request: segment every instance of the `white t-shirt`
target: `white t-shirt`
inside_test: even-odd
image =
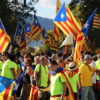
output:
[[[96,84],[96,71],[92,77],[92,83],[95,84]],[[96,68],[96,64],[94,60],[93,59],[90,65],[95,68]]]

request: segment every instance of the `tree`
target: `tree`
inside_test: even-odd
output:
[[[100,4],[100,0],[73,0],[70,5],[71,9],[74,10],[76,9],[76,12],[75,13],[78,17],[83,19],[84,21],[85,22],[90,15],[91,15],[95,8],[98,8],[98,13],[100,13],[99,4]]]
[[[36,3],[40,0],[0,0],[0,18],[1,18],[6,29],[6,30],[11,37],[13,36],[15,32],[18,19],[20,16],[22,19],[20,20],[23,20],[23,18],[24,18],[28,16],[30,13],[31,12],[35,13],[36,11],[34,7],[35,3]]]
[[[76,16],[81,20],[83,21],[83,25],[86,21],[86,19],[87,21],[90,15],[91,15],[95,8],[99,8],[98,9],[97,13],[100,14],[100,10],[99,3],[100,5],[100,0],[72,0],[71,5],[70,3],[70,7],[75,16]],[[100,35],[99,36],[100,30],[100,29],[95,29],[91,27],[91,28],[89,32],[89,36],[88,34],[92,47],[94,42],[96,43],[96,49],[99,48],[100,48],[100,43],[99,39]],[[92,48],[93,50],[93,47]]]

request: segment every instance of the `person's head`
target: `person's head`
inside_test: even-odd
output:
[[[74,71],[76,69],[76,65],[75,62],[70,62],[68,66],[68,70],[70,71]]]
[[[53,58],[51,59],[56,61],[57,59],[57,55],[56,54],[52,54],[51,58]]]
[[[34,59],[35,64],[39,64],[40,62],[40,56],[35,56]]]
[[[32,66],[32,60],[27,58],[27,59],[24,60],[24,63],[26,67]]]
[[[25,53],[23,57],[24,57],[24,61],[26,59],[28,59],[32,60],[32,55],[29,53]]]
[[[56,71],[58,67],[58,65],[56,61],[52,60],[49,62],[49,69],[55,72],[56,72]]]
[[[56,60],[57,59],[56,61],[62,58],[62,53],[58,53],[56,54],[57,56]]]
[[[1,57],[3,61],[6,61],[9,57],[9,53],[7,52],[3,52],[2,54],[1,52]]]
[[[92,61],[92,56],[88,54],[87,53],[84,57],[84,59],[85,63],[90,64]]]
[[[48,60],[46,56],[41,56],[40,59],[40,63],[44,65],[47,65],[48,64]]]
[[[65,63],[64,60],[60,59],[58,61],[57,59],[58,66],[64,68],[65,67]]]

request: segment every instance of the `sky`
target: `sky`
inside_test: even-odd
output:
[[[42,17],[47,18],[54,19],[56,14],[56,0],[39,0],[39,4],[38,2],[35,6],[36,11],[37,9],[37,15]],[[70,0],[60,0],[61,4],[65,2],[67,4],[68,4],[72,1]]]

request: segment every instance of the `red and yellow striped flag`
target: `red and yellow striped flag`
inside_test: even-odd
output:
[[[79,62],[81,55],[82,48],[84,41],[84,33],[82,32],[78,34],[76,41],[76,43],[74,55],[74,60],[77,64]]]
[[[27,100],[38,100],[38,88],[35,86],[34,85],[31,89],[29,99]]]
[[[56,16],[54,20],[54,23],[63,31],[65,35],[69,35],[67,34],[72,33],[74,37],[74,39],[76,39],[78,34],[80,33],[82,28],[78,23],[76,19],[70,10],[68,6],[67,7],[66,9],[64,5],[63,5]]]
[[[31,32],[30,32],[26,34],[28,37],[28,43],[34,39],[37,35],[37,34],[41,33],[42,35],[42,30],[40,26],[31,25]]]
[[[100,14],[95,14],[93,22],[93,28],[96,28],[100,29]]]
[[[4,29],[3,25],[0,19],[0,53],[5,51],[7,47],[10,42],[10,37],[9,36]]]
[[[55,23],[54,25],[54,29],[55,37],[56,39],[60,38],[60,34],[61,30],[59,28]],[[56,0],[56,12],[57,14],[60,8],[61,8],[61,4],[59,0]]]
[[[51,45],[49,46],[50,48],[51,49],[55,51],[59,51],[59,47],[56,45]]]

